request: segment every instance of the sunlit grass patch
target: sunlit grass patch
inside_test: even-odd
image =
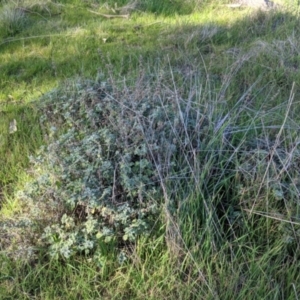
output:
[[[40,126],[38,120],[39,116],[35,110],[35,108],[24,104],[19,103],[18,109],[15,108],[15,105],[1,103],[0,109],[1,120],[0,118],[1,134],[1,175],[0,179],[2,186],[16,181],[19,175],[27,165],[28,161],[28,155],[33,152],[43,143]],[[15,121],[15,130],[10,128]]]

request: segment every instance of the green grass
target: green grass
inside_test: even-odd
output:
[[[0,299],[276,299],[296,299],[300,298],[299,258],[300,254],[299,189],[299,67],[299,7],[289,0],[280,11],[268,12],[226,8],[225,2],[169,1],[138,1],[129,19],[119,18],[110,19],[93,14],[89,10],[106,14],[113,14],[130,1],[22,0],[16,1],[0,1],[0,261]],[[118,262],[118,249],[105,245],[97,265],[89,256],[75,256],[69,260],[48,258],[47,250],[39,241],[44,227],[60,213],[60,207],[51,207],[51,201],[38,203],[22,201],[16,193],[35,177],[28,156],[37,154],[41,145],[47,143],[46,130],[39,122],[41,97],[59,85],[63,86],[66,79],[74,80],[79,77],[95,79],[102,71],[116,90],[127,85],[128,90],[139,91],[146,83],[157,88],[155,92],[162,98],[172,96],[179,104],[173,110],[184,114],[192,103],[191,116],[197,115],[198,124],[194,131],[178,142],[182,153],[163,163],[168,167],[175,162],[161,182],[164,189],[160,215],[150,235],[128,244],[122,249],[128,258],[123,264]],[[17,131],[9,134],[9,125],[15,119],[17,123]],[[24,248],[36,254],[27,260],[22,253]],[[192,142],[198,135],[203,142],[196,149]],[[43,210],[40,216],[33,215],[36,208]],[[32,219],[32,227],[25,225]]]

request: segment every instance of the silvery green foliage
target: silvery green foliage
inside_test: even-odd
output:
[[[48,146],[41,150],[41,154],[32,160],[36,169],[45,169],[39,175],[40,180],[33,184],[35,188],[30,195],[46,202],[51,188],[51,195],[65,207],[65,213],[59,223],[55,223],[45,229],[42,239],[49,247],[52,256],[67,258],[77,253],[90,254],[96,252],[100,244],[133,241],[141,234],[147,234],[158,217],[158,206],[156,202],[161,196],[160,182],[174,166],[172,158],[178,151],[177,138],[185,133],[180,122],[180,117],[176,113],[176,103],[171,93],[164,98],[156,97],[145,87],[136,88],[133,91],[126,87],[117,91],[112,89],[105,83],[86,81],[69,82],[46,96],[41,107],[43,114],[41,121],[48,129]],[[51,185],[43,179],[42,173],[48,174],[51,179]]]

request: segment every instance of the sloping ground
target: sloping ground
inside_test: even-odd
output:
[[[299,137],[299,92],[295,83],[299,82],[299,21],[293,14],[261,12],[241,17],[242,9],[234,12],[226,7],[218,16],[220,6],[211,12],[167,18],[161,11],[149,10],[135,13],[129,20],[92,18],[85,5],[88,1],[80,2],[82,16],[72,6],[61,11],[65,28],[75,27],[82,35],[67,36],[65,30],[59,37],[51,36],[33,41],[24,41],[20,61],[15,57],[15,74],[8,58],[2,74],[8,84],[14,78],[31,86],[26,70],[36,62],[36,49],[50,49],[49,53],[40,51],[41,62],[46,61],[45,69],[33,68],[32,77],[72,77],[66,87],[66,82],[46,96],[52,99],[44,108],[44,118],[45,140],[49,143],[33,159],[36,178],[19,197],[19,210],[11,213],[11,219],[1,223],[1,245],[16,258],[36,252],[44,258],[37,255],[28,267],[17,270],[8,258],[0,262],[0,295],[5,299],[280,299],[296,299],[300,293],[299,266],[300,233],[299,228],[299,169],[300,164]],[[109,72],[103,77],[98,73],[96,82],[83,87],[73,76],[96,78],[96,69],[101,67]],[[61,257],[55,264],[44,257],[45,242],[56,257]],[[17,52],[19,43],[9,46],[3,44],[1,50],[7,55]],[[160,205],[159,215],[153,215],[145,206],[152,202]],[[29,49],[33,55],[25,66],[20,63]],[[8,142],[22,135],[24,131],[21,125]],[[88,9],[101,9],[94,0]],[[17,76],[21,65],[25,75],[21,79]],[[99,58],[99,48],[110,56]],[[50,225],[41,241],[40,237],[46,225]],[[78,271],[87,266],[89,276]],[[156,192],[161,186],[163,193],[152,193],[152,186]],[[129,199],[134,211],[124,204]],[[154,222],[142,223],[144,217]],[[124,256],[115,254],[120,248]],[[110,38],[103,42],[103,33]],[[110,9],[102,13],[115,13]],[[84,291],[79,284],[86,284]],[[117,205],[114,211],[110,204]]]

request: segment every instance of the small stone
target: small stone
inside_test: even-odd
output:
[[[16,132],[17,130],[17,123],[15,119],[12,119],[14,120],[10,122],[9,129],[9,133],[12,134]]]

